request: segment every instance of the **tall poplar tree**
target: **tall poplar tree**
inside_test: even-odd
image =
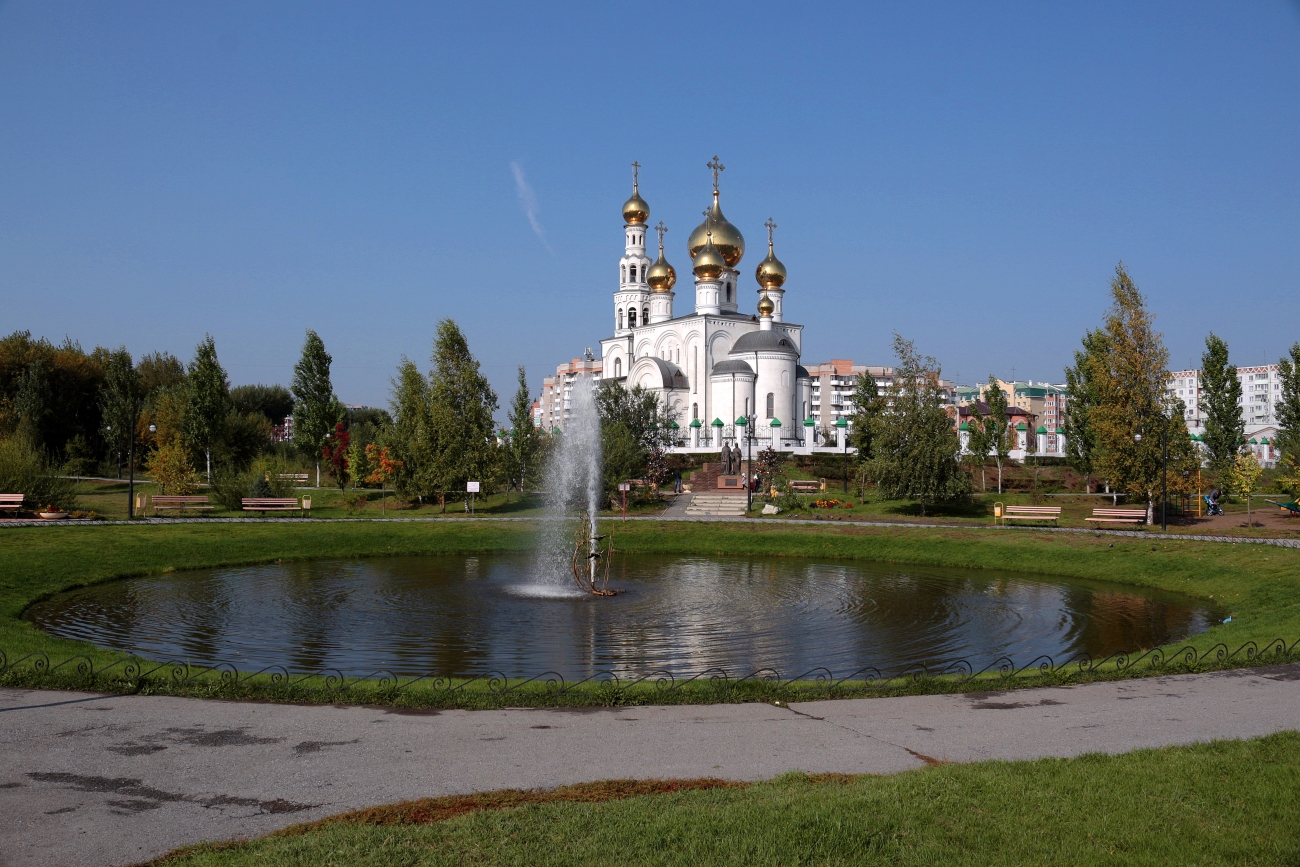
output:
[[[1279,429],[1276,439],[1277,447],[1298,466],[1300,466],[1300,341],[1290,348],[1288,356],[1282,357],[1279,361],[1279,370],[1281,382],[1280,396],[1275,404],[1275,415]]]
[[[1160,428],[1169,424],[1165,399],[1168,378],[1168,351],[1141,294],[1120,262],[1111,283],[1112,305],[1104,320],[1105,353],[1088,358],[1090,373],[1098,388],[1097,404],[1089,416],[1097,441],[1096,470],[1113,488],[1146,498],[1149,523],[1154,494],[1159,488],[1162,463]]]
[[[892,385],[885,391],[889,409],[876,419],[875,456],[868,463],[868,474],[887,498],[911,497],[919,501],[924,516],[927,504],[961,499],[969,493],[969,479],[958,464],[959,438],[946,409],[939,383],[940,368],[936,359],[918,354],[912,342],[895,333],[893,347],[899,360]]]
[[[139,375],[135,368],[130,354],[124,346],[108,355],[100,398],[101,414],[106,427],[106,441],[116,458],[117,478],[121,479],[122,457],[130,452],[131,438],[134,434],[141,396]]]
[[[985,395],[989,413],[983,419],[989,449],[993,452],[998,470],[998,494],[1002,493],[1004,463],[1008,459],[1010,451],[1008,409],[1008,401],[1007,396],[998,383],[995,376],[990,375]]]
[[[979,467],[981,478],[981,491],[987,491],[986,477],[985,473],[988,454],[992,450],[993,434],[997,426],[989,423],[988,418],[980,415],[976,404],[967,424],[969,457],[970,462]]]
[[[1202,358],[1201,378],[1203,385],[1203,396],[1200,404],[1205,410],[1205,431],[1203,441],[1208,452],[1209,466],[1221,480],[1228,479],[1244,441],[1245,426],[1241,404],[1242,388],[1235,365],[1229,364],[1229,349],[1227,343],[1211,332],[1206,339],[1206,349]]]
[[[429,414],[431,429],[437,445],[432,469],[445,511],[445,494],[450,490],[464,491],[466,482],[481,479],[490,474],[496,453],[493,415],[498,406],[497,397],[470,351],[467,340],[455,322],[448,318],[439,323],[432,358],[434,367],[430,375]]]
[[[527,381],[525,367],[521,364],[518,368],[518,386],[511,403],[509,419],[512,426],[507,453],[509,465],[508,470],[511,478],[515,480],[522,494],[529,472],[535,472],[535,459],[538,451],[539,435],[534,426],[532,415],[532,400]]]
[[[394,421],[391,431],[386,433],[384,442],[397,464],[393,479],[394,487],[401,496],[422,501],[432,496],[436,489],[432,477],[432,472],[436,443],[432,438],[429,401],[429,381],[415,363],[403,356],[396,376],[391,381],[390,407]]]
[[[317,483],[319,487],[320,461],[327,436],[342,417],[342,409],[333,391],[330,374],[332,359],[319,335],[313,329],[307,329],[300,359],[295,366],[291,390],[294,398],[293,419],[293,442],[298,449],[316,461]]]
[[[1107,338],[1103,329],[1087,330],[1082,339],[1082,349],[1074,352],[1075,365],[1066,368],[1067,397],[1063,427],[1067,460],[1073,468],[1084,476],[1086,492],[1091,493],[1097,446],[1096,435],[1091,423],[1091,415],[1099,400],[1099,388],[1095,376],[1100,368],[1090,360],[1103,358],[1107,351]]]
[[[229,409],[229,385],[226,373],[219,363],[212,335],[207,335],[196,348],[195,356],[187,371],[188,405],[184,421],[186,437],[191,445],[205,455],[207,481],[211,485],[211,456],[214,445],[219,441]]]

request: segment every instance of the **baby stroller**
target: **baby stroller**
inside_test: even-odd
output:
[[[1219,516],[1224,515],[1224,511],[1219,504],[1218,500],[1221,495],[1220,491],[1216,489],[1209,494],[1204,496],[1203,498],[1207,507],[1207,516]]]

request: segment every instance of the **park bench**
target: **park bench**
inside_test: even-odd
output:
[[[11,510],[17,512],[23,505],[24,495],[20,494],[0,494],[0,510]]]
[[[243,498],[241,502],[243,511],[258,511],[264,514],[267,511],[290,511],[297,510],[305,514],[306,506],[296,498]]]
[[[215,507],[209,504],[209,498],[205,496],[185,495],[157,495],[150,498],[156,516],[160,510],[174,510],[182,513],[186,510],[202,511],[211,510]]]
[[[1147,515],[1145,509],[1094,508],[1092,516],[1085,518],[1085,521],[1101,523],[1116,523],[1145,524]]]
[[[825,490],[825,481],[809,480],[792,480],[789,484],[792,491],[798,493],[816,493]]]
[[[1062,511],[1061,507],[1013,505],[1005,507],[1002,516],[1004,523],[1008,520],[1040,520],[1058,522]]]
[[[291,481],[300,486],[306,485],[309,479],[309,474],[303,473],[282,473],[277,475],[278,480],[283,481]]]

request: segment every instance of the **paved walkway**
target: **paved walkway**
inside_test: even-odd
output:
[[[726,517],[693,517],[677,516],[667,512],[659,516],[629,516],[627,521],[661,521],[728,522],[826,526],[848,526],[961,530],[994,530],[1006,532],[1082,534],[1141,538],[1152,540],[1256,544],[1300,549],[1300,538],[1242,537],[1139,530],[1120,530],[1001,525],[860,520]],[[254,518],[192,518],[176,517],[105,521],[57,521],[0,519],[0,529],[31,527],[97,527],[129,525],[193,523],[286,523],[478,521],[531,522],[542,520],[539,516],[522,517],[483,516],[476,517],[312,518],[288,517]],[[601,516],[600,521],[620,521],[618,516]]]
[[[790,771],[891,774],[931,762],[1064,756],[1263,735],[1300,726],[1300,668],[1300,664],[1013,692],[832,701],[781,707],[762,704],[626,708],[589,710],[415,711],[382,708],[279,705],[27,690],[0,691],[0,865],[120,865],[153,857],[181,844],[251,836],[340,811],[412,798],[514,787],[547,787],[601,779],[720,777],[754,781]]]

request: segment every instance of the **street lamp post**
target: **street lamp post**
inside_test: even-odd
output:
[[[746,460],[748,468],[748,472],[745,477],[745,485],[747,497],[747,513],[752,507],[752,484],[754,472],[752,461],[752,433],[751,428],[754,422],[753,418],[748,418],[741,416],[736,421],[737,428],[744,428],[746,440]]]

